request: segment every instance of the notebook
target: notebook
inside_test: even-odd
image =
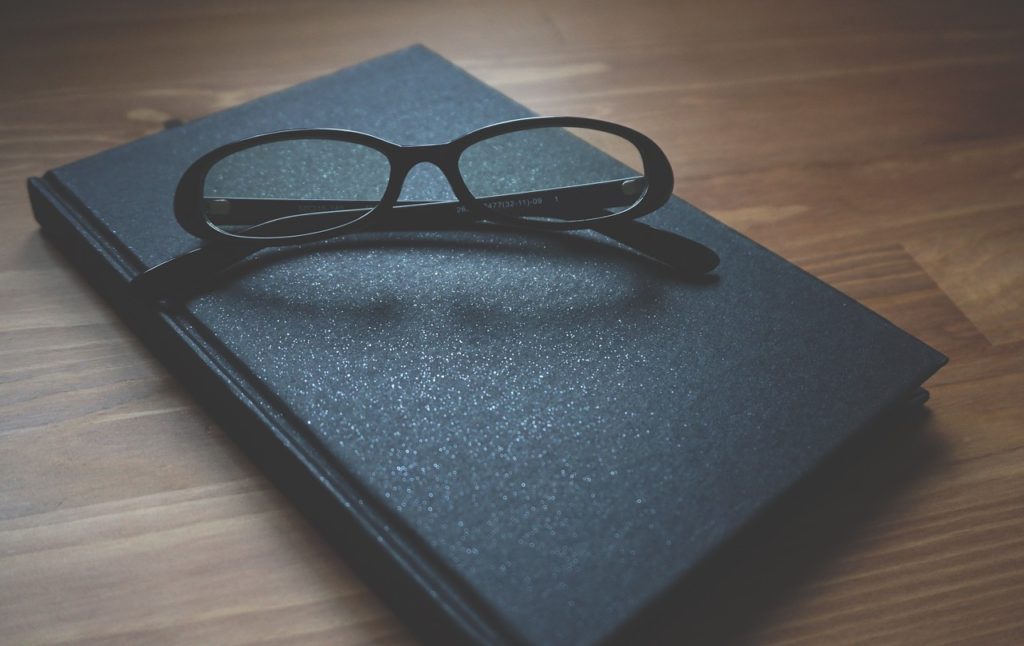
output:
[[[28,183],[38,223],[102,292],[241,443],[259,443],[273,460],[291,461],[321,494],[316,512],[359,540],[343,556],[355,562],[376,558],[368,576],[461,638],[485,643],[592,644],[615,636],[824,460],[893,406],[922,399],[920,387],[946,357],[864,307],[677,197],[643,221],[691,238],[716,249],[722,260],[711,281],[689,281],[595,234],[474,231],[364,233],[296,248],[267,249],[244,261],[187,300],[159,304],[141,299],[127,285],[134,275],[199,245],[175,222],[170,202],[181,173],[201,154],[242,137],[285,128],[333,127],[364,131],[405,145],[444,142],[481,126],[533,113],[426,48],[417,45],[59,167]],[[447,183],[436,169],[419,167],[407,178],[403,200],[449,199]]]

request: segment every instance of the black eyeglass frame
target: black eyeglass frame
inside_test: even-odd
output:
[[[557,116],[553,117],[532,117],[501,122],[478,129],[446,143],[422,145],[400,145],[363,132],[339,129],[290,129],[258,135],[224,145],[200,157],[184,173],[175,191],[174,212],[179,223],[187,232],[204,239],[227,238],[262,242],[270,246],[276,241],[286,244],[297,244],[333,237],[347,230],[355,230],[391,212],[397,203],[406,176],[413,167],[424,162],[436,165],[448,180],[456,197],[472,219],[535,229],[564,230],[589,228],[601,222],[639,218],[662,206],[672,194],[674,178],[668,158],[651,139],[639,132],[623,125],[586,117]],[[203,191],[206,178],[212,167],[225,158],[249,148],[281,141],[312,139],[331,140],[362,145],[382,153],[389,161],[389,178],[384,193],[374,207],[359,217],[337,226],[306,233],[276,236],[248,236],[224,230],[209,219]],[[502,196],[475,196],[464,181],[459,166],[460,157],[472,145],[498,136],[526,130],[561,127],[594,130],[618,136],[635,146],[640,155],[646,186],[638,201],[621,211],[596,217],[566,220],[530,219],[507,214],[486,205],[487,200]]]
[[[400,145],[366,133],[339,129],[293,129],[266,133],[223,145],[201,156],[186,169],[175,190],[173,212],[182,229],[207,242],[201,247],[142,272],[132,282],[136,288],[158,298],[192,289],[194,282],[213,272],[219,271],[262,248],[318,241],[369,228],[384,230],[428,230],[466,227],[483,222],[528,230],[592,229],[690,276],[706,275],[720,263],[715,251],[689,238],[645,225],[636,220],[662,206],[671,196],[675,178],[666,155],[650,138],[626,126],[586,117],[558,116],[521,118],[485,126],[444,144]],[[232,154],[267,143],[306,139],[334,140],[363,145],[383,153],[389,164],[389,178],[383,194],[366,212],[339,225],[311,231],[281,235],[243,235],[248,231],[259,231],[316,216],[349,213],[359,209],[294,213],[252,225],[240,234],[224,230],[210,220],[203,188],[212,166]],[[467,186],[458,167],[461,156],[472,145],[500,135],[539,128],[583,128],[617,136],[635,145],[643,164],[643,193],[623,210],[590,218],[571,213],[536,219],[504,213],[494,202],[536,193],[476,197]],[[423,161],[438,166],[450,184],[458,202],[397,202],[405,179],[412,168]],[[626,184],[618,181],[547,189],[549,193],[571,191],[590,199],[591,212],[603,211],[610,188],[620,201]],[[303,206],[306,200],[283,201]],[[521,212],[517,204],[512,204],[511,213]]]

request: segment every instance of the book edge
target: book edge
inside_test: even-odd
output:
[[[363,525],[362,531],[382,542],[389,536],[394,542],[403,531],[394,531],[385,520],[373,521],[358,513],[357,509],[372,509],[379,506],[358,495],[358,481],[344,482],[351,491],[346,494],[328,483],[341,475],[353,480],[341,467],[325,460],[303,436],[303,429],[294,423],[286,423],[288,413],[272,394],[262,393],[254,400],[246,389],[260,391],[259,385],[244,376],[229,353],[215,351],[215,345],[187,320],[187,314],[174,315],[152,308],[151,314],[160,318],[167,332],[192,348],[197,361],[201,363],[236,396],[239,404],[266,421],[260,425],[323,483],[326,490]],[[472,639],[493,642],[494,635],[504,633],[515,641],[527,641],[503,620],[455,574],[443,575],[447,569],[426,547],[402,547],[415,562],[438,578],[441,585],[427,583],[398,552],[399,548],[392,545],[388,553],[420,589],[427,591],[437,607],[463,625],[463,632]],[[120,248],[118,239],[60,180],[59,171],[76,162],[72,162],[29,181],[29,192],[36,190],[66,223],[83,248],[90,250],[118,275],[125,289],[132,276],[140,272],[143,265],[130,250]],[[725,229],[830,289],[844,300],[855,304],[923,350],[919,381],[893,397],[898,400],[906,398],[949,360],[945,355],[850,296],[728,225],[707,216],[715,226]],[[141,307],[126,291],[123,296],[108,295],[92,272],[84,272],[89,281],[123,317],[124,310]],[[855,425],[820,458],[817,464],[839,451],[850,439],[861,435],[866,423]],[[422,45],[414,45],[389,54],[394,55],[412,51],[423,51],[443,60],[461,73],[479,81],[464,69]],[[250,105],[289,90],[334,75],[327,73],[259,97],[241,105]],[[53,235],[60,226],[41,215],[33,195],[33,210],[43,230]],[[870,421],[883,415],[893,404],[888,402],[875,407],[866,417]],[[658,591],[639,605],[638,616],[662,594]],[[764,509],[758,508],[735,531],[742,532]],[[528,108],[499,90],[487,86],[510,102],[532,113]],[[807,471],[795,475],[787,490],[806,479]],[[672,195],[686,207],[705,213],[684,199]],[[612,635],[635,622],[628,620],[611,631]],[[224,114],[224,109],[188,123],[198,123],[216,114]],[[349,71],[375,59],[370,59],[340,71]],[[387,519],[387,510],[376,508],[376,514]],[[452,598],[447,602],[441,599],[439,589]],[[484,635],[473,627],[483,628],[492,635]],[[467,608],[465,613],[448,604]]]

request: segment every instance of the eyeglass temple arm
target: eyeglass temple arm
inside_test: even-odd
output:
[[[148,269],[132,281],[134,287],[147,294],[163,297],[182,291],[190,291],[195,281],[220,272],[262,248],[276,245],[274,241],[242,240],[219,240]],[[713,250],[686,237],[652,227],[635,220],[611,220],[592,224],[590,228],[688,275],[704,275],[719,265],[719,257]],[[464,229],[480,223],[476,220],[460,215],[464,208],[456,202],[398,204],[392,218],[374,224],[373,230],[434,230],[447,228]],[[257,224],[254,228],[307,217],[332,215],[332,211],[296,214]],[[573,215],[580,219],[594,217],[595,211],[604,212],[604,208],[594,208],[589,211],[575,210]],[[491,199],[506,201],[519,198],[522,194],[496,197]]]
[[[617,180],[481,198],[481,202],[492,211],[510,211],[519,215],[553,215],[566,220],[591,218],[598,214],[606,214],[605,209],[631,205],[646,188],[646,178],[637,176]],[[607,222],[591,224],[590,228],[689,275],[707,274],[719,264],[719,258],[713,250],[688,238],[632,220],[611,220]],[[264,198],[213,198],[207,200],[207,205],[221,224],[255,224],[275,217],[280,225],[294,220],[297,224],[314,217],[326,217],[373,206],[376,202],[313,200],[302,201]],[[372,225],[375,230],[403,230],[455,228],[465,228],[467,209],[457,202],[428,202],[408,201],[397,203],[386,221],[379,221]]]
[[[575,219],[572,215],[581,210],[589,213],[588,218],[597,209],[627,206],[635,202],[646,187],[646,179],[639,177],[479,198],[482,204],[492,211],[511,211],[522,216],[556,209],[569,215],[563,219]],[[373,208],[378,201],[346,200],[297,200],[277,198],[226,197],[208,197],[204,201],[208,214],[220,226],[255,225],[286,216],[307,214],[312,217],[329,215],[344,211]],[[445,201],[399,201],[394,206],[403,214],[417,217],[455,215],[465,214],[468,210],[457,202]]]
[[[219,241],[201,247],[151,268],[136,277],[132,282],[133,287],[146,295],[162,298],[193,291],[197,282],[219,273],[257,251],[272,245],[250,241]],[[719,263],[719,257],[713,250],[697,242],[670,232],[654,228],[632,219],[598,224],[590,228],[671,267],[688,276],[701,276],[713,270]],[[405,227],[405,229],[437,230],[436,226],[424,226],[427,222],[422,222],[419,227]],[[470,221],[457,226],[453,223],[452,228],[468,228],[477,223]],[[393,225],[386,229],[401,230]]]

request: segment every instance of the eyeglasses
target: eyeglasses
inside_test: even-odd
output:
[[[688,275],[703,275],[718,266],[718,254],[702,244],[671,232],[656,229],[635,220],[661,207],[672,194],[673,174],[665,154],[649,137],[619,124],[580,117],[534,117],[490,125],[440,145],[401,146],[364,133],[332,129],[285,130],[226,144],[200,157],[184,172],[174,195],[174,216],[186,231],[204,240],[202,247],[149,269],[135,278],[132,285],[159,299],[192,290],[209,276],[266,247],[301,244],[359,231],[435,230],[491,226],[548,230],[590,229]],[[422,161],[438,166],[458,200],[398,200],[408,173]],[[593,155],[592,144],[613,155]]]

